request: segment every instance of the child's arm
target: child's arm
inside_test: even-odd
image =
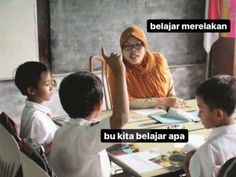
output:
[[[110,56],[107,55],[104,48],[102,48],[102,55],[106,62],[108,64],[112,71],[113,75],[115,79],[115,97],[113,111],[110,122],[112,130],[113,129],[117,129],[121,128],[128,122],[129,106],[128,95],[127,88],[125,71],[125,67],[122,60],[122,56],[118,54],[114,53],[111,53]]]
[[[45,152],[46,157],[47,156],[50,155],[52,146],[52,142],[50,143],[45,146],[44,145]]]
[[[191,159],[193,155],[196,151],[197,150],[193,150],[191,151],[186,154],[186,158],[183,166],[183,169],[186,175],[186,177],[191,177],[189,170],[189,164]]]

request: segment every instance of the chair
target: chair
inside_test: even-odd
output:
[[[30,177],[34,176],[41,177],[50,177],[46,172],[31,159],[22,152],[20,152],[20,156],[22,161],[22,166],[23,176],[26,177]]]
[[[89,68],[90,72],[92,72],[96,74],[101,79],[103,86],[104,99],[105,105],[105,109],[107,110],[111,110],[113,103],[112,105],[111,93],[109,84],[108,79],[108,66],[107,66],[103,57],[99,55],[94,55],[96,56],[91,56],[89,60]],[[95,64],[95,62],[99,62],[101,67],[100,74],[99,72],[95,72],[94,66]],[[98,71],[100,70],[95,70]]]
[[[44,152],[42,145],[38,144],[35,140],[28,138],[21,140],[21,139],[17,134],[16,126],[14,122],[8,115],[3,112],[0,116],[0,126],[1,124],[0,130],[0,177],[1,177],[2,173],[5,176],[19,177],[23,177],[23,168],[26,168],[25,167],[24,160],[27,159],[23,157],[27,156],[29,160],[25,162],[27,163],[30,159],[32,162],[30,163],[34,163],[37,164],[37,168],[41,168],[41,171],[45,171],[43,172],[49,175],[48,176],[54,177],[56,176],[45,155]],[[14,167],[17,162],[13,163],[11,161],[11,157],[4,155],[6,154],[11,154],[15,157],[17,157],[20,162],[20,167],[19,169],[14,171]],[[24,167],[22,167],[21,161],[23,161],[23,165]],[[24,169],[24,173],[28,173]],[[14,174],[9,172],[11,171],[15,173]],[[25,156],[23,156],[22,154],[23,152]],[[1,136],[4,136],[3,139]],[[33,165],[33,169],[35,168]],[[16,158],[15,161],[17,160]],[[40,171],[39,172],[41,175]]]
[[[231,158],[225,162],[223,166],[221,167],[218,177],[236,177],[236,157],[232,157],[234,158]]]
[[[3,177],[13,177],[18,176],[17,173],[18,173],[21,166],[21,162],[18,144],[17,143],[12,135],[0,124],[0,176]]]

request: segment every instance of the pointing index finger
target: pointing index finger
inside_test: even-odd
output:
[[[108,58],[108,55],[107,55],[104,47],[102,47],[101,50],[102,55],[104,59]]]

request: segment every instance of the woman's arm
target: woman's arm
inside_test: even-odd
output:
[[[177,107],[181,107],[184,103],[184,101],[175,97],[170,97],[158,98],[152,97],[154,98],[134,98],[130,100],[130,108],[132,109],[149,108],[161,107],[162,108]]]
[[[174,87],[173,79],[171,75],[170,74],[170,79],[169,90],[167,96],[170,97],[175,97],[176,95]]]
[[[157,107],[158,98],[154,98],[156,97],[152,98],[132,98],[130,101],[130,109],[134,109],[147,108],[153,108]]]

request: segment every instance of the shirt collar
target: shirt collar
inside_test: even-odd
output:
[[[93,120],[89,121],[83,118],[77,118],[73,119],[75,118],[70,118],[70,120],[65,124],[72,125],[77,125],[81,126],[82,125],[86,125],[87,123],[87,125],[95,121],[96,120]]]
[[[26,105],[25,103],[26,107],[32,108],[47,114],[50,114],[51,112],[49,108],[37,103],[27,100],[26,101]]]
[[[236,134],[236,123],[228,125],[215,128],[214,127],[208,137],[208,140],[213,139],[213,138],[221,135],[235,132]]]

